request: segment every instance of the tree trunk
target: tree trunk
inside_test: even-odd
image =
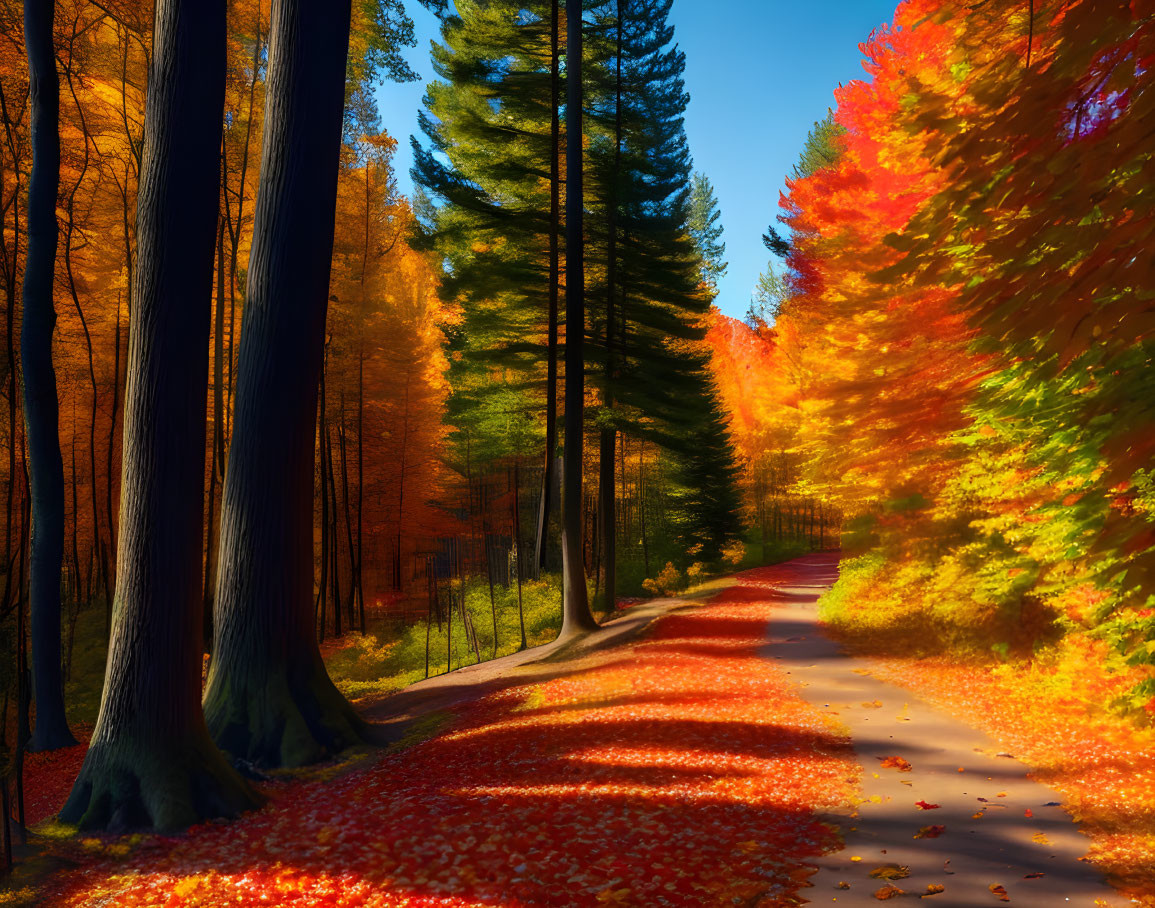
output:
[[[584,285],[583,92],[582,74],[583,36],[582,2],[567,2],[567,103],[566,282],[565,413],[565,455],[563,465],[562,539],[564,590],[562,638],[598,628],[589,607],[583,559],[583,520],[584,374],[585,294]]]
[[[224,454],[223,368],[224,348],[225,261],[224,250],[225,227],[223,219],[218,228],[217,243],[217,290],[213,332],[213,439],[207,499],[208,507],[203,596],[204,600],[203,633],[206,652],[211,653],[214,599],[218,550],[218,525],[216,505],[218,483],[223,486]]]
[[[342,391],[341,396],[341,419],[338,425],[338,440],[341,468],[342,490],[350,572],[350,583],[348,605],[348,630],[360,629],[357,620],[357,582],[358,568],[356,550],[353,538],[351,504],[349,490],[344,395]]]
[[[514,462],[513,507],[513,527],[518,603],[518,612],[521,638],[519,650],[525,650],[528,644],[526,635],[523,604],[521,531],[520,510],[520,456]]]
[[[606,312],[606,361],[603,400],[607,420],[612,418],[616,361],[615,313],[618,274],[617,263],[617,223],[618,187],[622,147],[622,58],[623,0],[618,0],[616,14],[616,55],[614,155],[607,208],[608,236]],[[600,538],[605,609],[612,614],[616,606],[616,503],[615,470],[617,429],[612,425],[605,425],[600,429],[599,448],[599,502]]]
[[[331,503],[329,532],[330,540],[330,577],[332,597],[334,636],[338,638],[343,636],[342,626],[338,521],[337,514],[339,505],[335,481],[335,471],[332,453],[332,437],[327,425],[323,442],[329,483],[329,494]]]
[[[76,196],[89,169],[90,157],[89,135],[83,106],[78,98],[72,76],[70,55],[70,66],[66,71],[67,84],[77,112],[84,144],[84,159],[78,176],[70,192],[66,207],[68,216],[64,248],[64,259],[69,290],[84,336],[91,395],[91,402],[88,441],[88,456],[91,481],[91,505],[93,528],[93,553],[102,547],[97,474],[96,433],[99,405],[99,389],[95,369],[94,351],[91,333],[76,287],[72,264],[72,238],[76,229],[75,206]],[[88,589],[84,600],[89,603],[93,595],[90,569]]]
[[[547,541],[554,482],[554,466],[557,443],[558,326],[560,274],[560,57],[560,21],[559,0],[553,0],[551,31],[551,129],[550,236],[549,240],[550,272],[547,357],[546,425],[545,456],[538,516],[535,549],[535,578],[546,565]]]
[[[114,498],[119,499],[114,494],[114,458],[117,417],[120,400],[121,319],[120,297],[118,293],[114,341],[113,393],[109,426],[105,494],[106,517],[109,534],[109,542],[108,547],[101,545],[101,573],[104,585],[106,617],[106,627],[111,633],[111,611],[115,581],[115,561],[109,557],[111,552],[115,552],[118,545],[118,531],[114,506]]]
[[[209,327],[225,72],[226,10],[225,0],[159,0],[156,7],[153,64],[147,98],[145,154],[140,179],[135,307],[129,347],[129,380],[125,399],[123,499],[116,595],[104,692],[89,751],[61,818],[84,828],[180,830],[208,817],[234,816],[261,800],[210,741],[201,712],[201,568]]]
[[[312,507],[314,436],[330,276],[351,0],[279,0],[273,4],[263,152],[237,370],[235,413],[223,501],[214,654],[205,701],[205,715],[212,735],[226,751],[261,766],[297,766],[315,762],[364,739],[367,728],[329,678],[319,652],[312,624],[313,558]]]
[[[24,276],[21,345],[25,421],[31,477],[32,522],[29,595],[33,686],[36,705],[36,725],[28,748],[33,751],[50,750],[76,744],[65,719],[61,662],[61,582],[65,529],[65,497],[63,467],[58,431],[59,421],[57,383],[52,359],[52,339],[56,318],[53,295],[58,233],[56,211],[59,182],[59,83],[53,45],[54,1],[24,0],[25,39],[29,71],[33,165],[28,189],[27,254]]]
[[[20,205],[12,204],[13,233],[10,258],[7,251],[9,246],[4,240],[2,224],[0,227],[0,261],[4,265],[5,325],[5,340],[7,368],[6,394],[8,406],[8,450],[4,564],[5,569],[3,594],[0,598],[0,609],[8,612],[15,594],[12,579],[14,567],[13,552],[13,532],[16,506],[16,448],[18,403],[15,335],[15,302],[20,244]],[[13,162],[13,192],[20,193],[20,170],[15,164],[19,156],[14,140],[12,119],[5,98],[4,86],[0,83],[0,118],[4,124],[9,156]],[[4,156],[0,155],[0,167],[4,162]]]
[[[318,591],[319,615],[317,626],[318,639],[321,643],[325,640],[327,615],[328,587],[329,541],[328,535],[329,521],[328,486],[325,453],[323,445],[327,434],[325,415],[325,373],[323,365],[320,383],[320,405],[318,409],[318,428],[316,452],[319,473],[321,513],[320,518],[320,573]]]

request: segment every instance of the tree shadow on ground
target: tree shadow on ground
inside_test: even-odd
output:
[[[549,666],[531,678],[483,685],[481,698],[457,704],[450,727],[403,752],[383,755],[366,768],[328,781],[271,785],[272,806],[230,825],[199,827],[182,839],[150,839],[107,868],[119,889],[95,894],[128,902],[151,885],[180,886],[192,905],[225,896],[234,904],[282,903],[305,892],[339,894],[344,904],[434,903],[498,905],[788,905],[805,878],[805,862],[832,845],[834,834],[814,813],[840,806],[856,773],[847,744],[829,720],[797,698],[787,677],[761,656],[770,604],[763,599],[740,600],[723,594],[721,602],[661,620],[644,641],[569,667]],[[72,874],[51,902],[62,905],[91,903],[97,873]],[[410,697],[404,707],[419,708],[422,699]]]

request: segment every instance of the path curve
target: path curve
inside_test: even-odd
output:
[[[925,893],[929,885],[942,885],[946,890],[927,899],[928,904],[961,908],[1004,903],[1050,908],[1128,905],[1083,858],[1089,842],[1059,804],[1061,795],[1027,777],[1030,768],[1005,754],[983,733],[906,691],[872,677],[868,661],[848,655],[828,636],[817,620],[817,599],[837,578],[838,557],[829,553],[796,560],[798,581],[776,587],[766,655],[795,680],[804,698],[846,725],[863,772],[858,814],[832,819],[841,826],[847,847],[820,859],[806,896],[816,905],[862,906],[879,904],[874,893],[886,884],[868,873],[886,863],[907,866],[911,875],[894,883],[911,897]],[[915,838],[922,827],[944,826],[938,837]],[[911,769],[885,768],[883,760],[900,756]],[[940,806],[922,810],[919,801]]]

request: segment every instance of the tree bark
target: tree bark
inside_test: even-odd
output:
[[[583,499],[585,290],[584,286],[583,93],[582,73],[583,37],[582,2],[570,0],[567,4],[567,104],[566,281],[565,412],[565,455],[563,465],[563,484],[562,535],[564,591],[562,637],[595,630],[598,626],[590,610],[584,572],[582,511]]]
[[[616,12],[616,54],[614,156],[611,173],[607,223],[608,235],[607,266],[606,324],[605,332],[606,354],[603,399],[606,419],[612,419],[616,362],[615,314],[618,276],[617,247],[617,222],[618,188],[622,150],[622,82],[623,0],[618,0]],[[616,427],[611,424],[601,426],[599,442],[599,504],[598,508],[605,609],[612,613],[616,606],[616,491],[615,487]]]
[[[554,469],[557,441],[558,329],[558,316],[560,289],[560,51],[560,17],[559,0],[553,0],[551,31],[551,133],[550,222],[549,255],[550,263],[547,356],[546,424],[545,454],[535,547],[535,578],[546,565],[547,542],[555,474]]]
[[[523,602],[521,528],[520,509],[520,456],[514,461],[513,506],[513,524],[516,576],[517,581],[518,611],[520,630],[520,643],[519,650],[525,650],[528,646],[525,625]]]
[[[223,499],[214,652],[204,710],[211,733],[225,750],[260,766],[298,766],[313,762],[363,740],[367,728],[328,677],[313,632],[313,444],[328,295],[350,19],[350,0],[279,0],[273,4],[263,152],[237,370],[235,413]]]
[[[60,818],[83,828],[180,830],[208,817],[234,816],[261,800],[210,741],[200,708],[202,595],[201,580],[208,349],[225,69],[226,3],[222,0],[158,0],[155,13],[154,48],[146,108],[146,137],[138,200],[138,255],[125,401],[123,495],[116,591],[106,678],[99,716],[86,759]]]
[[[214,598],[217,561],[218,524],[216,505],[218,483],[223,486],[224,454],[224,429],[223,384],[225,276],[224,242],[225,226],[223,219],[218,227],[217,240],[216,303],[213,315],[213,428],[207,500],[208,514],[205,549],[203,635],[206,652],[211,653]]]
[[[65,717],[61,663],[61,582],[65,529],[65,499],[63,466],[60,446],[57,384],[52,358],[52,338],[56,320],[53,293],[59,231],[56,212],[60,173],[59,116],[59,83],[53,45],[54,2],[50,0],[24,0],[25,39],[29,70],[33,164],[28,190],[27,255],[24,275],[21,353],[25,422],[30,466],[32,517],[29,594],[33,687],[36,705],[36,725],[28,746],[31,751],[51,750],[75,744]]]

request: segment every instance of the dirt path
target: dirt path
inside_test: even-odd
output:
[[[1012,903],[1035,906],[1088,906],[1113,894],[1080,859],[1086,845],[1050,791],[1027,780],[1025,766],[991,753],[991,743],[973,730],[863,673],[864,665],[839,653],[814,623],[814,601],[835,575],[832,557],[816,556],[744,573],[701,593],[708,603],[672,599],[639,606],[580,642],[539,649],[421,683],[364,709],[386,736],[398,737],[426,718],[401,748],[375,752],[295,778],[264,782],[270,804],[229,824],[202,824],[180,838],[54,839],[46,843],[62,871],[39,881],[29,900],[58,908],[110,905],[361,906],[631,906],[783,908],[800,904],[873,905],[882,882],[867,875],[885,862],[908,865],[911,876],[896,882],[915,899],[932,883],[946,887],[927,904],[966,906],[999,905],[991,885],[1003,885]],[[832,817],[857,789],[856,759],[866,766],[857,817]],[[910,773],[881,766],[888,755],[911,761]],[[943,825],[941,837],[914,839],[920,826]],[[842,826],[846,848],[821,856],[840,843],[830,825]],[[851,751],[839,729],[848,725],[857,753]],[[942,806],[920,812],[918,799]]]
[[[596,632],[570,641],[556,641],[502,657],[467,666],[414,683],[397,692],[358,703],[359,712],[375,728],[378,743],[391,743],[402,739],[413,725],[433,713],[451,709],[516,686],[545,681],[580,673],[598,656],[627,645],[638,638],[657,620],[679,610],[693,607],[696,599],[704,599],[732,584],[731,577],[707,585],[694,598],[658,599],[637,604],[601,626]]]
[[[1060,795],[1028,778],[1028,767],[999,750],[987,736],[905,691],[871,677],[868,662],[848,656],[824,634],[816,619],[816,600],[838,575],[835,556],[816,556],[798,561],[801,580],[777,588],[765,655],[790,674],[808,701],[846,724],[864,773],[857,817],[839,817],[847,847],[816,861],[820,868],[806,894],[814,904],[877,905],[874,893],[886,883],[869,877],[870,871],[889,863],[907,866],[911,875],[893,883],[915,898],[933,884],[946,887],[927,901],[940,907],[996,905],[1003,901],[1034,907],[1116,905],[1126,904],[1082,858],[1087,850],[1087,840],[1059,805]],[[943,826],[938,837],[914,838],[923,827]],[[911,769],[887,768],[883,761],[900,756]],[[922,810],[919,801],[940,806]],[[1006,894],[992,891],[991,886],[1003,886]]]

